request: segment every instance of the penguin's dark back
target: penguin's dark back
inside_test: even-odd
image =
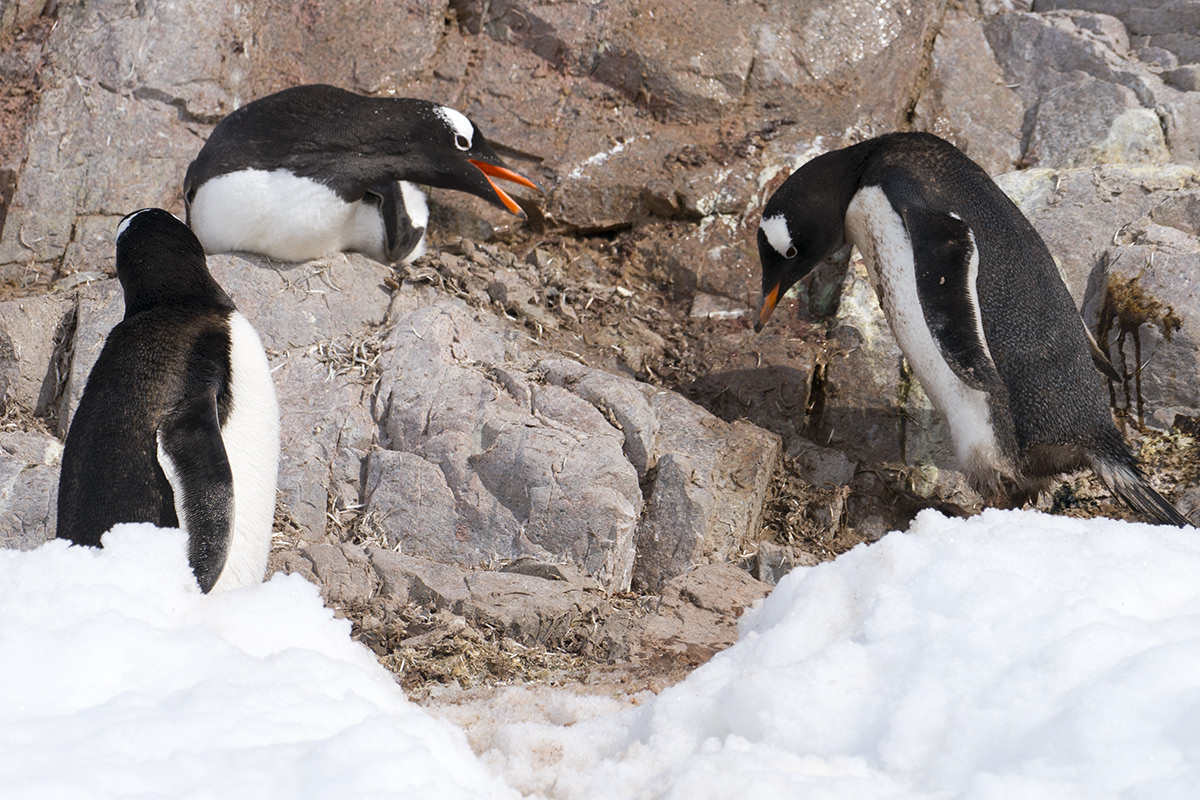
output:
[[[981,319],[993,360],[1006,386],[1019,445],[1023,450],[1034,444],[1107,440],[1112,424],[1102,381],[1092,362],[1082,320],[1045,243],[1029,221],[980,166],[945,141],[928,134],[903,134],[903,146],[880,148],[864,176],[864,184],[880,184],[888,191],[914,192],[925,207],[960,216],[972,230],[979,256],[977,288]]]
[[[178,526],[171,487],[158,463],[156,434],[160,418],[183,398],[198,392],[215,391],[218,398],[218,416],[223,423],[229,413],[229,313],[220,309],[168,305],[140,313],[114,326],[92,371],[67,435],[59,484],[57,537],[92,546],[98,545],[102,534],[118,522],[150,522],[167,527]]]
[[[371,98],[328,85],[308,85],[289,89],[250,102],[229,114],[217,125],[185,175],[185,192],[232,167],[269,170],[286,168],[302,176],[329,182],[334,169],[354,171],[355,164],[367,155],[402,152],[422,145],[421,135],[432,135],[424,127],[407,124],[414,115],[432,115],[433,103],[407,98]]]

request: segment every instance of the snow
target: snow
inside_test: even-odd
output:
[[[1104,520],[1076,520],[1027,511],[992,511],[961,521],[926,510],[909,527],[822,565],[792,571],[763,603],[743,616],[740,642],[659,695],[623,700],[546,688],[509,688],[480,700],[428,710],[409,702],[388,674],[321,603],[316,589],[296,576],[277,576],[260,586],[214,596],[201,596],[188,571],[181,534],[145,526],[117,526],[99,552],[52,542],[33,552],[0,551],[0,786],[12,797],[326,798],[330,797],[543,798],[832,798],[1189,798],[1200,796],[1200,538],[1196,531]]]

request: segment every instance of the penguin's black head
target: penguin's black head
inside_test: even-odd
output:
[[[155,306],[195,302],[232,310],[234,304],[209,273],[202,246],[189,227],[165,210],[145,207],[121,219],[116,232],[116,259],[117,275],[124,293],[126,318]]]
[[[417,182],[444,188],[470,192],[523,218],[526,216],[520,205],[501,188],[494,179],[506,180],[541,192],[540,187],[531,180],[510,169],[499,157],[474,124],[463,114],[455,109],[431,103],[423,103],[418,112],[426,119],[420,130],[424,142],[418,152],[421,163],[411,178]]]
[[[844,245],[844,222],[850,188],[834,152],[812,160],[794,172],[772,196],[765,206],[757,233],[757,240],[762,272],[763,295],[755,330],[760,331],[770,317],[778,301],[789,288],[809,273],[822,261]]]

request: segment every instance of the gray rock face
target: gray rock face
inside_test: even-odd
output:
[[[0,547],[25,550],[35,548],[53,537],[56,512],[58,475],[62,451],[62,444],[51,436],[35,433],[9,432],[0,434]]]
[[[10,387],[15,391],[20,372],[20,365],[18,355],[12,340],[4,329],[0,327],[0,415],[6,410]]]
[[[770,476],[780,451],[779,438],[747,422],[725,423],[673,392],[655,392],[650,400],[662,420],[659,438],[662,455],[658,459],[657,472],[638,531],[635,582],[640,589],[657,593],[667,579],[685,572],[692,563],[736,560],[752,541],[761,524],[763,503],[769,484],[764,478]]]
[[[410,553],[468,566],[480,566],[497,559],[527,556],[577,563],[612,591],[628,589],[638,568],[668,577],[684,570],[695,556],[735,552],[739,536],[753,536],[760,524],[761,503],[778,451],[778,439],[750,425],[728,425],[673,393],[655,391],[626,378],[525,349],[512,333],[478,318],[461,301],[440,299],[412,311],[401,312],[391,324],[376,410],[384,448],[369,455],[364,510],[390,543]],[[686,513],[668,498],[691,492],[701,497]],[[687,530],[686,542],[669,537],[668,531]],[[647,566],[662,559],[662,546],[672,554],[671,562]],[[743,460],[723,454],[727,448]]]
[[[953,141],[990,173],[1001,173],[1013,168],[1022,155],[1021,125],[1024,108],[1020,98],[1011,88],[978,20],[960,11],[947,13],[933,48],[929,83],[915,107],[915,121],[920,129],[935,133]]]
[[[1143,52],[1152,50],[1167,51],[1179,63],[1200,63],[1200,10],[1185,0],[1150,0],[1146,2],[1130,2],[1126,0],[1038,0],[1031,5],[1034,11],[1042,12],[1061,9],[1077,9],[1110,15],[1121,20],[1127,28],[1131,46]]]
[[[0,301],[0,316],[13,349],[16,360],[13,378],[7,385],[9,401],[43,416],[54,417],[71,362],[64,355],[62,344],[73,340],[77,314],[76,304],[72,298],[61,294],[51,294]]]
[[[1198,98],[1164,81],[1161,66],[1146,51],[1131,48],[1128,33],[1121,21],[1105,13],[1072,10],[1035,14],[1006,14],[993,17],[984,24],[989,43],[1023,101],[1026,122],[1023,164],[1050,167],[1072,167],[1095,163],[1158,163],[1194,160],[1200,155],[1194,133]]]
[[[445,557],[469,565],[519,555],[572,559],[615,587],[627,587],[633,558],[633,533],[641,498],[635,470],[621,451],[621,436],[590,406],[534,388],[520,372],[517,342],[477,323],[461,301],[439,301],[397,318],[388,337],[377,416],[387,448],[415,454],[444,474],[444,487],[456,498],[456,523],[430,541],[409,539],[404,531],[395,532],[408,552]],[[573,416],[583,418],[579,426],[571,424]]]

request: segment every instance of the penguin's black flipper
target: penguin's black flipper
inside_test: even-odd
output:
[[[234,516],[233,475],[221,434],[215,392],[210,391],[185,399],[163,418],[157,433],[158,459],[175,495],[175,505],[181,526],[188,534],[189,561],[203,592],[209,592],[220,576],[226,561]]]
[[[997,385],[1000,379],[989,353],[981,325],[975,283],[976,246],[969,226],[957,217],[915,205],[905,205],[898,209],[908,233],[913,251],[917,292],[926,323],[944,359],[959,379],[973,388],[985,391]]]
[[[374,203],[379,207],[384,227],[384,251],[389,263],[400,263],[421,243],[426,229],[424,225],[417,226],[408,211],[399,182],[393,181],[388,183],[376,185],[367,190],[364,199]]]

